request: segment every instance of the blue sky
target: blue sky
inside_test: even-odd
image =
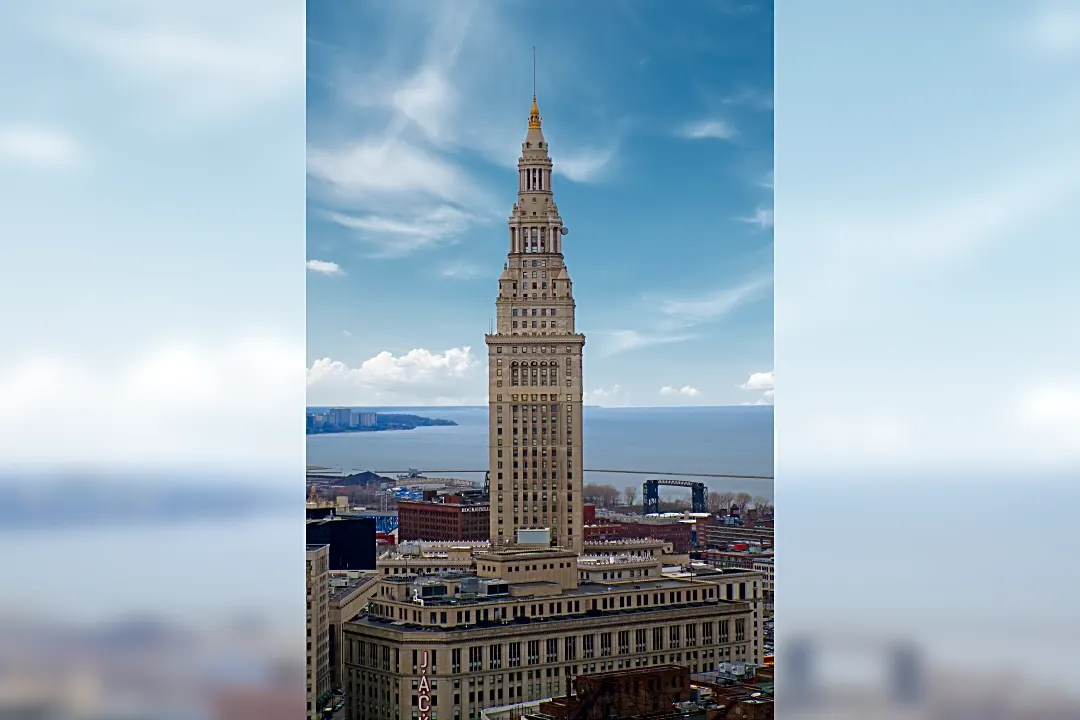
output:
[[[772,402],[772,14],[770,3],[705,2],[684,4],[525,2],[386,2],[313,3],[308,10],[308,399],[311,404],[485,403],[483,336],[494,309],[495,283],[507,251],[506,222],[516,191],[515,163],[524,137],[531,93],[531,47],[537,46],[537,94],[555,166],[555,196],[570,233],[564,248],[578,300],[578,328],[587,334],[586,388],[590,402],[612,405],[729,404]]]

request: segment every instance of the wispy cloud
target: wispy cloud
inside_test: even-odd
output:
[[[747,303],[761,298],[772,286],[771,274],[759,276],[733,287],[719,289],[697,297],[663,298],[649,298],[649,306],[659,310],[659,317],[654,319],[649,328],[644,330],[628,329],[594,333],[600,336],[600,345],[602,354],[612,355],[652,346],[689,341],[701,337],[696,327],[720,318]]]
[[[722,103],[726,105],[739,106],[743,106],[759,110],[773,110],[773,97],[771,92],[767,92],[748,87],[743,87],[734,93],[722,99]]]
[[[37,169],[56,170],[68,170],[80,164],[84,158],[84,152],[79,143],[70,135],[55,128],[26,124],[18,125],[0,126],[0,163],[9,163]]]
[[[317,273],[330,276],[337,276],[345,274],[342,268],[335,262],[313,259],[307,261],[306,266],[308,270]]]
[[[763,276],[734,287],[720,289],[698,297],[673,299],[665,299],[660,302],[660,310],[675,324],[682,327],[689,327],[720,318],[748,302],[759,298],[772,287],[771,276]]]
[[[759,206],[751,216],[738,218],[738,221],[757,226],[761,230],[768,230],[772,228],[774,223],[774,209],[763,206]]]
[[[587,148],[573,151],[559,153],[557,157],[553,158],[553,172],[561,175],[575,182],[584,183],[595,181],[603,177],[615,155],[616,147],[611,147],[604,149]]]
[[[378,207],[390,203],[400,206],[417,205],[433,199],[456,204],[474,204],[486,198],[463,170],[432,151],[413,143],[395,139],[385,140],[366,138],[355,142],[309,147],[307,161],[308,174],[316,183],[316,190],[323,190],[328,199],[346,204],[355,203],[368,207]]]
[[[482,269],[478,266],[474,264],[465,262],[453,262],[442,267],[440,274],[442,277],[466,280],[476,278],[482,275]]]
[[[733,124],[725,120],[715,119],[692,122],[685,124],[678,129],[677,134],[688,139],[699,140],[703,139],[730,140],[737,136],[738,132]]]
[[[768,189],[774,189],[774,171],[770,169],[766,174],[764,178],[758,183],[760,187]]]
[[[320,110],[321,127],[313,130],[307,158],[311,192],[318,203],[339,214],[331,219],[359,232],[359,238],[376,246],[378,256],[398,256],[429,245],[452,242],[478,223],[505,216],[506,209],[479,169],[490,162],[509,169],[515,165],[528,111],[528,95],[522,92],[520,105],[505,102],[511,88],[521,89],[521,74],[504,63],[492,63],[490,59],[522,52],[520,33],[499,4],[463,1],[450,6],[437,3],[421,16],[406,8],[388,7],[381,17],[386,35],[409,37],[418,59],[410,63],[397,51],[375,56],[370,45],[319,47],[326,51],[314,80],[330,90],[328,105]],[[553,150],[554,171],[573,182],[595,182],[605,177],[617,153],[618,140],[605,133],[596,138],[567,136],[548,129]],[[436,205],[437,211],[416,212]]]
[[[682,342],[693,339],[695,336],[691,334],[666,333],[662,332],[648,333],[635,330],[617,330],[606,332],[600,332],[602,352],[608,355],[612,355],[651,346]]]
[[[471,214],[445,204],[425,212],[394,217],[383,215],[354,215],[338,212],[328,212],[323,215],[333,223],[355,231],[358,239],[372,246],[377,257],[398,257],[424,247],[451,240],[466,229],[474,219]]]

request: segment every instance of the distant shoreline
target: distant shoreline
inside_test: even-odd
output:
[[[404,431],[414,430],[423,427],[458,426],[457,422],[449,422],[445,423],[436,423],[425,425],[419,425],[408,427],[362,427],[343,429],[328,429],[324,430],[312,429],[307,430],[307,435],[323,435],[346,434],[377,432]]]
[[[458,426],[458,423],[452,420],[425,417],[409,414],[396,414],[378,413],[374,425],[354,425],[346,427],[334,424],[312,425],[312,418],[320,413],[313,413],[309,411],[307,415],[308,425],[305,435],[328,435],[391,431],[400,430],[411,430],[421,427]]]

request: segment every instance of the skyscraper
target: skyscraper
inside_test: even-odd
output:
[[[562,242],[567,233],[552,194],[552,162],[542,130],[542,122],[534,95],[518,170],[517,198],[508,221],[509,254],[499,281],[494,333],[486,335],[489,363],[489,462],[491,481],[490,540],[496,545],[514,542],[518,528],[550,528],[552,543],[580,552],[582,548],[582,361],[585,336],[575,332],[572,284],[562,255]]]

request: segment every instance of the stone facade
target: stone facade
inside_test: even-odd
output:
[[[553,545],[580,551],[582,546],[582,364],[585,336],[575,332],[572,284],[564,260],[562,245],[566,231],[552,193],[552,167],[535,98],[519,163],[517,198],[509,219],[509,254],[499,279],[494,333],[487,335],[489,374],[490,477],[491,481],[490,540],[497,545],[514,543],[517,528],[550,528]]]

